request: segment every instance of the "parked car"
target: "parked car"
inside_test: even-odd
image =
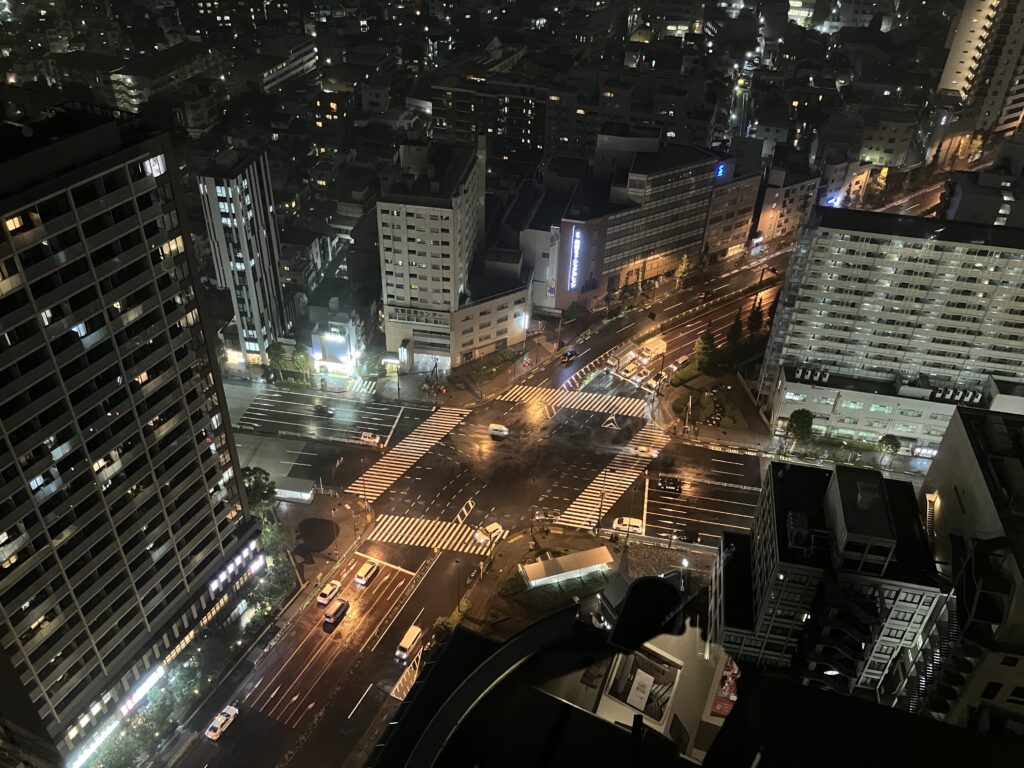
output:
[[[560,355],[560,363],[566,364],[572,361],[578,356],[578,352],[574,350],[569,350]]]
[[[342,586],[341,582],[337,580],[331,580],[326,584],[317,597],[317,603],[321,605],[327,605],[335,596],[338,593]]]
[[[215,716],[205,732],[206,737],[213,741],[218,741],[224,731],[228,729],[238,716],[239,711],[236,707],[230,706],[225,706],[220,713]]]
[[[335,414],[335,410],[324,405],[316,404],[313,409],[315,414],[319,416],[328,417],[333,417]]]
[[[680,479],[674,476],[662,475],[658,477],[657,486],[659,490],[668,491],[677,495],[681,495],[682,485]]]

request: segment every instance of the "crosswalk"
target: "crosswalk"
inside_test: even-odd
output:
[[[369,536],[370,540],[424,547],[484,556],[489,554],[493,543],[480,543],[474,536],[474,527],[462,523],[397,515],[381,515],[378,523]]]
[[[347,391],[351,392],[367,394],[372,394],[376,391],[377,380],[360,380],[350,379]]]
[[[345,490],[365,498],[371,503],[375,501],[400,477],[462,421],[470,411],[464,409],[442,407],[436,411],[376,462]]]
[[[585,529],[595,528],[603,513],[611,508],[646,468],[654,456],[638,453],[637,449],[659,452],[670,440],[659,427],[649,424],[638,431],[626,448],[625,452],[618,455],[610,462],[558,518],[560,524]]]
[[[525,385],[517,385],[500,395],[499,399],[510,401],[528,403],[540,403],[558,408],[564,407],[573,409],[644,418],[647,402],[642,398],[623,396],[616,396]]]

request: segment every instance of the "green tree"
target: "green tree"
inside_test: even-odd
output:
[[[742,339],[743,328],[741,314],[738,308],[737,312],[732,323],[728,329],[726,334],[726,338],[729,345],[734,346],[738,345]]]
[[[809,410],[803,409],[796,409],[790,416],[786,428],[786,434],[798,441],[807,440],[811,438],[813,434],[812,427],[814,415]]]
[[[276,484],[271,480],[268,471],[258,467],[243,467],[241,471],[243,485],[251,509],[258,514],[265,516],[276,496]]]
[[[761,303],[759,299],[751,309],[750,313],[747,319],[747,328],[750,336],[755,337],[759,335],[763,326],[763,317]]]
[[[708,327],[698,338],[694,346],[693,353],[693,357],[696,362],[698,369],[703,372],[707,372],[711,368],[715,347],[715,343],[713,333]]]
[[[901,447],[901,442],[897,436],[891,434],[887,434],[878,439],[877,446],[878,453],[882,453],[884,463],[885,457],[889,457],[889,463],[891,463],[892,457],[900,451]]]
[[[280,342],[275,341],[268,346],[267,352],[270,368],[277,371],[280,375],[288,365],[288,358],[287,351],[284,345]]]
[[[306,347],[297,345],[294,350],[292,356],[292,362],[296,370],[303,374],[304,377],[311,375],[314,371],[313,361],[309,351]]]
[[[690,270],[690,261],[688,256],[684,255],[675,269],[673,274],[677,281],[683,280],[688,274]]]

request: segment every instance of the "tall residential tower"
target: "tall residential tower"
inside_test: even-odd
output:
[[[69,112],[30,127],[0,130],[0,568],[0,716],[53,744],[64,755],[89,748],[114,718],[131,710],[136,693],[161,675],[163,666],[228,604],[227,593],[239,588],[258,559],[257,544],[240,495],[236,454],[223,407],[223,391],[198,310],[187,233],[180,218],[178,183],[167,140],[106,116]],[[222,583],[218,575],[228,567],[235,576]]]

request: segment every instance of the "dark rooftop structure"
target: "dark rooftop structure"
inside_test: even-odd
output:
[[[828,565],[830,557],[828,548],[811,545],[817,534],[827,534],[828,528],[823,503],[832,475],[830,470],[790,463],[772,462],[767,476],[771,484],[780,560],[788,563],[801,564],[822,568]],[[805,541],[805,535],[811,538]]]
[[[899,396],[899,386],[895,379],[890,381],[858,378],[834,373],[829,371],[827,381],[796,376],[801,367],[797,365],[784,365],[785,378],[789,382],[800,383],[828,389],[847,390],[891,396]],[[804,374],[809,374],[812,369],[804,369]]]
[[[717,159],[716,154],[709,149],[688,145],[669,145],[657,153],[638,153],[629,172],[640,174],[654,174],[666,172],[702,163],[708,163]]]
[[[400,148],[401,164],[396,173],[382,191],[382,201],[436,207],[449,207],[459,185],[468,177],[476,160],[477,147],[467,144],[432,142],[428,144],[403,144]]]
[[[834,471],[838,485],[846,529],[851,534],[879,538],[892,539],[895,535],[889,515],[887,500],[884,494],[883,477],[879,472],[851,466],[837,465]]]
[[[817,206],[808,221],[808,227],[852,230],[892,237],[901,237],[932,240],[970,245],[977,245],[1024,250],[1024,229],[1002,226],[997,226],[847,209]]]
[[[723,532],[721,547],[723,560],[722,567],[724,624],[739,629],[753,630],[754,626],[753,599],[751,587],[753,576],[751,560],[751,542],[749,534],[730,532]]]
[[[170,70],[198,56],[208,53],[208,48],[198,43],[185,41],[164,50],[151,53],[134,60],[129,61],[117,70],[117,74],[127,76],[143,78],[161,76]]]

